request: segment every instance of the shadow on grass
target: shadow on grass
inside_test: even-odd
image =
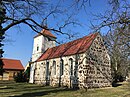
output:
[[[63,92],[70,91],[75,91],[77,89],[73,90],[75,89],[62,88],[60,88],[56,89],[58,88],[53,88],[53,91],[52,89],[50,90],[45,90],[38,92],[24,93],[22,95],[12,96],[8,96],[11,97],[29,97],[42,96],[47,95],[51,93]]]
[[[122,85],[123,84],[116,83],[112,83],[112,87],[117,87]]]
[[[15,89],[12,87],[0,87],[0,89]]]

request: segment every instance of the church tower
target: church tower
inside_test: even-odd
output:
[[[32,56],[32,62],[36,61],[47,49],[52,47],[56,46],[56,41],[55,43],[56,37],[57,36],[55,36],[48,30],[43,29],[39,34],[34,37],[33,51]]]
[[[35,61],[49,48],[57,46],[56,45],[56,41],[55,43],[56,37],[57,36],[55,36],[48,30],[43,29],[39,34],[34,37],[33,51],[32,56],[32,61],[31,59],[32,63],[30,66],[30,76],[29,83],[34,83],[34,79],[35,69],[35,65],[36,67]]]

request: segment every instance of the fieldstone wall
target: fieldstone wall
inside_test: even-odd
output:
[[[44,84],[44,85],[48,84],[52,86],[60,86],[73,87],[75,85],[76,87],[78,83],[77,79],[78,81],[78,77],[74,75],[77,74],[75,73],[79,71],[76,71],[75,67],[76,67],[75,59],[75,55],[72,56],[64,57],[62,59],[64,62],[63,67],[64,65],[63,71],[63,75],[60,75],[60,67],[61,63],[60,62],[61,58],[57,58],[43,61],[37,62],[35,68],[34,79],[34,83],[40,84]],[[69,59],[73,59],[73,75],[70,75],[71,70],[70,69]],[[47,76],[46,63],[49,62],[49,76],[48,74]],[[56,74],[54,74],[53,60],[54,61],[56,62]],[[49,79],[46,78],[49,77]]]
[[[103,87],[110,86],[111,84],[111,69],[110,58],[106,49],[103,43],[103,41],[100,35],[99,34],[93,42],[90,48],[84,53],[75,55],[67,56],[60,58],[56,58],[48,60],[41,61],[36,63],[34,75],[34,82],[38,84],[48,85],[55,86],[65,86],[71,88],[75,88],[79,87],[80,88],[84,88]],[[63,75],[61,75],[61,58],[63,61]],[[54,60],[56,62],[56,66],[54,69]],[[55,71],[56,69],[56,74],[54,73]],[[72,64],[70,61],[71,58]],[[48,64],[50,65],[47,65]]]
[[[86,52],[84,56],[86,56],[86,57],[80,65],[79,63],[79,87],[82,88],[87,88],[100,87],[104,87],[111,86],[111,69],[110,58],[106,49],[103,43],[103,41],[100,35],[98,35],[87,52]]]

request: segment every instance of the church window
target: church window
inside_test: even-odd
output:
[[[60,64],[60,75],[62,76],[64,72],[64,63],[63,59],[61,59]]]
[[[49,74],[49,62],[47,62],[46,65],[46,77],[48,80]]]
[[[53,61],[53,74],[56,75],[56,61]]]
[[[48,41],[51,41],[50,37],[49,39],[48,37]]]
[[[37,46],[37,52],[39,50],[39,46]]]
[[[71,58],[69,59],[70,67],[70,75],[73,75],[73,59]]]

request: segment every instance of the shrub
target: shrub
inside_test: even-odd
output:
[[[27,82],[27,79],[25,75],[23,74],[25,73],[19,72],[14,78],[15,81],[18,82]]]

